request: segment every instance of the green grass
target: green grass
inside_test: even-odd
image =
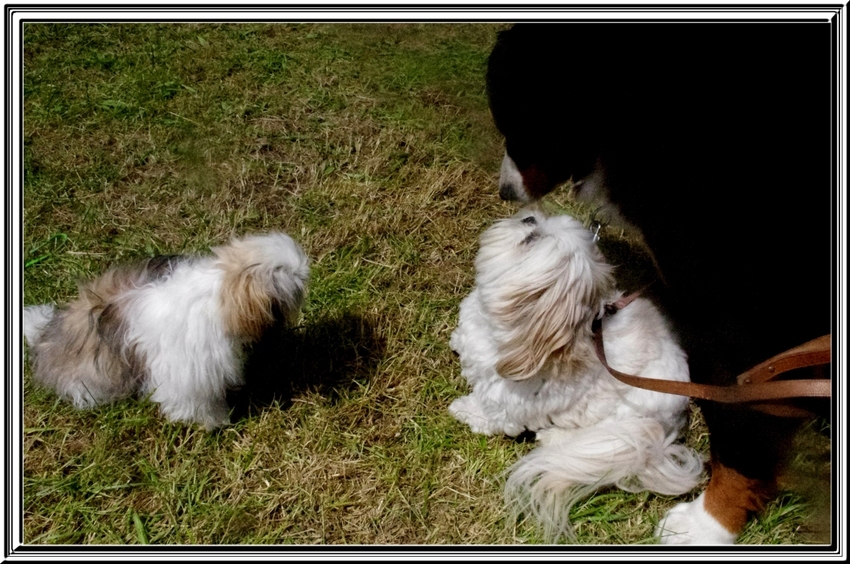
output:
[[[532,522],[511,523],[501,500],[505,472],[531,445],[475,435],[448,414],[447,405],[467,390],[448,342],[462,297],[471,289],[478,234],[494,219],[513,213],[517,206],[499,201],[496,186],[502,143],[490,120],[483,83],[486,59],[500,25],[464,24],[26,24],[24,31],[24,299],[27,304],[68,301],[78,282],[119,261],[162,253],[201,252],[236,235],[280,228],[299,240],[312,259],[312,286],[299,328],[263,342],[249,368],[253,408],[236,413],[235,424],[215,433],[164,421],[150,402],[135,398],[91,411],[77,411],[33,385],[28,367],[24,375],[24,541],[29,544],[475,544],[527,544],[543,542]],[[611,490],[575,505],[577,543],[649,543],[659,515],[681,499]],[[744,532],[744,543],[800,543],[812,540],[805,527],[808,506],[788,492]],[[609,233],[607,252],[636,272],[647,262],[622,233]],[[706,452],[707,440],[697,412],[688,440]],[[588,216],[561,192],[548,205]]]

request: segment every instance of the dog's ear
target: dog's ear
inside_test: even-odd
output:
[[[240,240],[234,240],[228,245],[211,249],[219,260],[217,265],[223,272],[221,291],[222,309],[225,325],[231,334],[250,340],[256,340],[279,316],[289,324],[294,324],[305,297],[309,275],[308,260],[298,244],[287,235],[279,233],[273,233],[263,236],[248,236]]]
[[[610,268],[606,264],[587,262],[573,255],[567,258],[561,268],[551,270],[543,280],[529,280],[527,285],[511,288],[491,311],[500,326],[506,330],[504,339],[500,344],[496,370],[502,377],[517,381],[531,378],[550,360],[566,360],[584,363],[589,347],[576,347],[577,343],[590,342],[591,324],[611,286]]]
[[[257,268],[253,265],[244,268],[225,270],[221,293],[223,318],[228,331],[234,335],[251,340],[259,338],[265,329],[273,323],[272,299],[267,290],[263,280],[258,278]]]

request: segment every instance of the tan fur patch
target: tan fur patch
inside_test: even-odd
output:
[[[731,468],[712,460],[711,478],[705,493],[705,510],[723,526],[733,533],[740,533],[746,524],[750,514],[762,510],[769,496],[771,488],[762,481],[748,478]]]
[[[224,272],[221,293],[222,313],[224,324],[229,334],[250,341],[256,341],[274,321],[272,300],[267,287],[267,280],[258,280],[254,268],[259,262],[252,260],[249,252],[246,257],[244,248],[241,254],[231,247],[221,247],[215,250],[220,259],[218,265]]]
[[[590,342],[591,331],[590,324],[595,313],[591,305],[599,302],[608,285],[600,284],[590,287],[584,292],[576,292],[565,274],[554,280],[543,280],[541,286],[521,288],[502,298],[502,305],[491,313],[500,321],[513,328],[513,338],[500,346],[500,358],[495,367],[500,376],[514,380],[522,380],[531,377],[548,363],[558,363],[562,371],[581,370],[591,361],[592,353],[590,347],[577,347],[578,343]]]

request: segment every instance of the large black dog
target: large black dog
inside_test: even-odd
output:
[[[520,24],[500,34],[489,59],[487,86],[494,122],[507,141],[499,192],[504,199],[535,200],[571,178],[578,193],[601,194],[614,204],[627,222],[640,229],[661,273],[651,292],[673,321],[689,357],[692,381],[731,385],[740,373],[782,351],[831,332],[834,316],[834,241],[836,106],[832,84],[834,27],[828,23],[627,23]],[[712,476],[707,490],[692,503],[679,505],[669,513],[658,530],[663,543],[733,543],[751,515],[774,494],[775,478],[786,456],[798,420],[767,415],[748,406],[702,402],[701,407],[710,431]]]

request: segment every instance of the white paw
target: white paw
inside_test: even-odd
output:
[[[737,535],[729,531],[724,527],[711,515],[704,509],[704,500],[705,492],[692,502],[679,504],[669,510],[657,527],[655,534],[662,544],[685,544],[708,545],[734,544]]]
[[[548,427],[536,431],[535,433],[536,441],[542,446],[549,446],[567,442],[571,436],[569,430],[563,429],[556,427]]]
[[[473,432],[490,436],[502,431],[501,426],[490,420],[480,405],[470,394],[456,399],[449,406],[449,412],[457,419],[462,422],[467,424]]]
[[[178,402],[173,401],[165,402],[159,402],[162,415],[172,422],[177,423],[199,424],[208,431],[212,431],[220,427],[230,425],[230,411],[227,403],[222,399],[208,399],[207,403],[192,402],[188,401]]]
[[[459,354],[461,346],[460,342],[461,338],[457,330],[454,330],[450,336],[449,345],[452,351]]]

